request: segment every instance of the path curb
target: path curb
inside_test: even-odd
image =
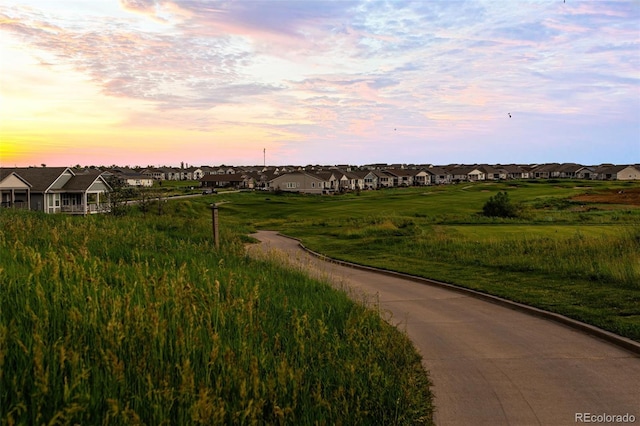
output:
[[[559,323],[613,344],[632,353],[640,358],[640,343],[633,340],[602,329],[562,315],[478,291],[452,284],[408,274],[363,265],[331,258],[327,256],[309,249],[297,238],[278,233],[278,235],[295,240],[302,249],[313,256],[332,263],[356,269],[380,273],[386,275],[406,279],[423,284],[435,286],[458,292],[465,295],[493,303]]]

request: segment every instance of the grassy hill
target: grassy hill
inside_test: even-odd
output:
[[[418,355],[404,334],[386,324],[377,313],[353,302],[329,286],[267,260],[259,261],[246,258],[240,230],[227,221],[222,231],[221,250],[214,250],[211,240],[210,211],[207,204],[176,200],[164,207],[164,215],[137,213],[136,207],[123,217],[105,216],[75,217],[0,210],[0,424],[341,424],[431,424],[429,382]]]

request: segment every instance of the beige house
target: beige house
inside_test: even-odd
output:
[[[640,180],[640,169],[633,165],[615,165],[611,166],[602,166],[596,169],[597,178],[603,180]]]
[[[424,186],[429,184],[430,182],[430,175],[425,169],[421,169],[417,171],[416,172],[413,177],[413,184],[417,186]]]
[[[154,182],[153,177],[147,174],[139,173],[134,170],[128,169],[118,170],[112,172],[115,177],[126,186],[135,187],[152,187]]]
[[[274,190],[279,190],[291,192],[299,192],[315,194],[322,194],[332,191],[330,183],[324,179],[319,175],[301,171],[292,172],[281,174],[269,181],[269,189]]]

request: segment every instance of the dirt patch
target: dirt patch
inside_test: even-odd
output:
[[[570,198],[573,201],[585,202],[592,203],[621,204],[634,205],[640,206],[640,188],[628,188],[630,189],[600,191],[592,193],[578,195]]]

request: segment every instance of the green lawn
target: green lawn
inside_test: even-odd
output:
[[[217,196],[228,202],[220,207],[221,222],[233,223],[248,233],[255,229],[274,229],[299,238],[311,249],[339,259],[409,273],[473,288],[569,316],[640,341],[640,210],[637,206],[578,202],[570,199],[579,194],[610,190],[637,188],[640,183],[575,181],[539,182],[518,181],[514,182],[465,184],[420,188],[393,189],[332,196],[250,193]],[[507,191],[511,200],[520,207],[521,217],[510,219],[488,218],[480,214],[483,204],[498,191]]]

